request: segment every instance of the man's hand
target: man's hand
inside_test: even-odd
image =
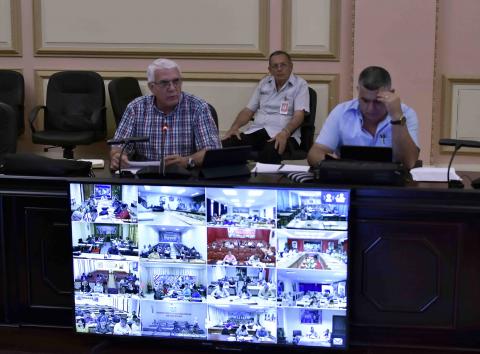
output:
[[[240,131],[239,129],[229,129],[225,134],[221,139],[221,140],[225,140],[235,135],[238,139],[239,140],[241,140]]]
[[[377,101],[384,103],[385,106],[389,114],[392,118],[396,120],[401,118],[403,114],[401,107],[401,101],[399,95],[395,93],[395,90],[380,90],[377,95]]]
[[[289,138],[289,134],[284,130],[282,130],[276,135],[271,139],[267,141],[270,142],[275,141],[275,148],[281,156],[285,150],[288,138]]]
[[[176,164],[182,167],[187,168],[188,162],[188,157],[183,157],[179,155],[170,155],[165,157],[165,166],[168,166]]]
[[[120,155],[121,151],[112,151],[110,155],[110,169],[113,170],[118,170],[119,168]],[[121,168],[125,168],[129,167],[129,162],[127,154],[123,154],[122,159]]]

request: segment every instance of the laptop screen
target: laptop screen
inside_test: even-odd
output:
[[[340,153],[341,159],[348,160],[370,161],[381,162],[392,162],[393,156],[392,148],[388,147],[365,146],[344,145],[340,147]]]
[[[252,147],[250,146],[240,146],[236,147],[228,147],[220,149],[207,150],[205,154],[203,163],[203,167],[215,167],[229,165],[242,165],[246,164],[250,154]]]

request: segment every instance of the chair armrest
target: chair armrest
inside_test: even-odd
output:
[[[95,130],[101,130],[103,129],[103,125],[102,120],[105,118],[106,108],[105,106],[102,107],[92,112],[91,118],[91,122]]]
[[[34,125],[34,122],[38,116],[39,111],[42,109],[46,112],[47,110],[46,106],[40,105],[39,106],[35,106],[30,113],[29,118],[29,122],[31,130],[34,134],[36,131],[36,129]]]
[[[1,107],[7,111],[13,116],[14,115],[14,111],[11,105],[1,102],[0,103],[0,107]]]

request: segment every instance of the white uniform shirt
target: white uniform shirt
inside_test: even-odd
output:
[[[245,132],[246,135],[265,128],[270,137],[274,137],[291,121],[294,111],[303,110],[309,113],[309,95],[307,82],[303,79],[293,74],[291,74],[288,80],[279,91],[277,91],[274,77],[269,75],[262,79],[256,88],[251,98],[246,107],[255,113],[254,120]],[[300,131],[298,128],[292,135],[300,144]]]

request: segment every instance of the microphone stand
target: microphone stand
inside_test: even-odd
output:
[[[456,145],[455,143],[455,147],[450,159],[447,170],[447,180],[448,188],[463,188],[463,184],[461,181],[455,180],[450,180],[450,171],[453,160],[457,152],[462,146],[462,144],[461,143],[457,143]]]
[[[135,145],[136,142],[148,142],[150,137],[144,136],[141,137],[131,137],[129,138],[116,140],[112,139],[111,140],[107,140],[107,144],[109,145],[113,145],[122,144],[122,148],[120,153],[119,160],[118,172],[120,179],[122,176],[123,172],[121,168],[122,160],[123,155],[126,148],[130,145]],[[132,174],[130,173],[128,174],[124,174],[129,176]]]

